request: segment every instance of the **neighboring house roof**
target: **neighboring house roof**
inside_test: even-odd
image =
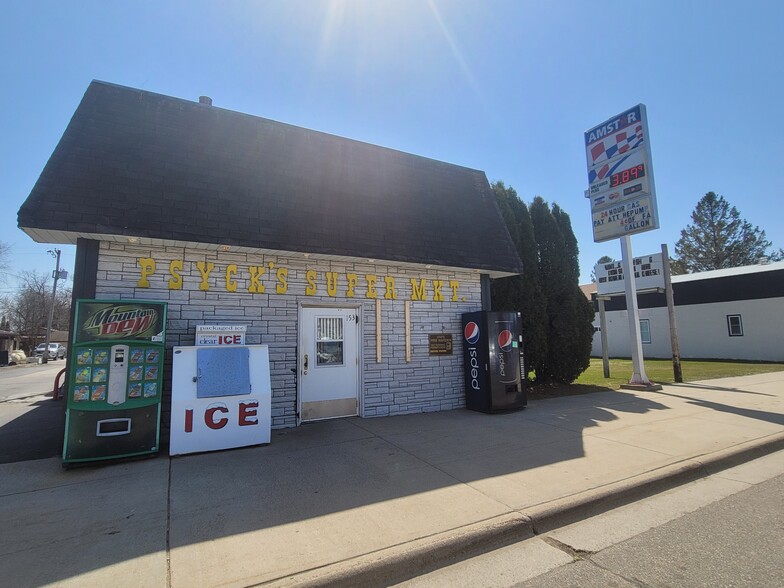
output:
[[[38,242],[75,242],[77,238],[135,237],[156,244],[160,239],[254,248],[272,251],[287,251],[476,269],[498,276],[522,273],[522,264],[509,235],[484,172],[207,105],[96,81],[90,84],[67,129],[18,215],[18,225]]]
[[[705,280],[758,273],[771,271],[775,271],[784,269],[784,261],[778,262],[770,262],[751,265],[686,274],[676,275],[672,275],[672,283],[678,283],[692,281]]]
[[[590,301],[592,300],[592,294],[597,293],[597,284],[594,282],[590,282],[592,283],[584,284],[579,286],[584,296]]]
[[[784,262],[771,263],[672,276],[674,303],[677,306],[776,298],[784,298]],[[637,293],[639,308],[651,308],[667,306],[665,294],[660,292]],[[617,294],[604,304],[607,311],[626,310],[626,303],[624,294]]]

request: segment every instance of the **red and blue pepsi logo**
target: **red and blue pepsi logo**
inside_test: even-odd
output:
[[[464,335],[465,339],[468,343],[473,345],[477,343],[480,337],[480,330],[478,324],[472,321],[466,324],[464,331]]]
[[[504,330],[499,333],[498,338],[498,344],[500,349],[504,352],[508,352],[512,349],[512,345],[513,337],[511,331],[507,330]]]

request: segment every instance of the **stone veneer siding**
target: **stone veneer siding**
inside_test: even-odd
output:
[[[98,262],[96,299],[144,299],[168,302],[162,429],[168,431],[170,404],[172,347],[194,345],[196,326],[202,324],[247,324],[246,344],[269,344],[272,392],[272,427],[277,428],[296,426],[297,367],[298,311],[299,304],[361,306],[360,343],[362,347],[360,415],[366,417],[445,410],[464,406],[461,313],[481,310],[480,275],[475,272],[447,272],[414,266],[308,260],[298,253],[288,256],[199,250],[197,245],[190,247],[125,245],[111,242],[101,242]],[[249,278],[247,266],[267,266],[270,262],[288,269],[288,293],[275,294],[275,270],[268,270],[263,281],[267,294],[248,293]],[[405,336],[404,305],[411,292],[410,278],[427,278],[427,301],[411,301],[411,362],[405,361]],[[382,318],[382,361],[376,362],[376,300],[365,298],[365,273],[379,276],[377,288]],[[454,346],[452,355],[430,356],[428,352],[429,333],[452,333]],[[184,260],[182,290],[168,289],[169,264],[172,260]],[[150,288],[138,288],[141,271],[138,258],[154,258],[157,272],[148,277]],[[200,261],[216,264],[209,278],[210,290],[200,291],[201,276],[195,264]],[[226,292],[224,278],[228,264],[238,265],[237,292]],[[338,288],[336,297],[327,296],[324,273],[328,271],[338,272]],[[316,270],[318,289],[315,296],[305,295],[306,273],[308,269]],[[384,300],[384,276],[393,276],[396,282],[397,300]],[[444,302],[432,302],[432,279],[444,280]],[[355,273],[359,276],[354,298],[346,298],[346,273]],[[459,280],[458,302],[450,301],[449,280]]]

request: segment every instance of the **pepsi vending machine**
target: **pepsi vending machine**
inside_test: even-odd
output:
[[[522,340],[521,317],[519,312],[480,311],[462,314],[464,338],[463,349],[466,396],[466,408],[489,413],[522,409],[527,404],[521,376],[522,354]]]
[[[166,303],[130,300],[77,300],[70,353],[65,435],[63,453],[63,464],[154,454],[158,452],[166,317]]]

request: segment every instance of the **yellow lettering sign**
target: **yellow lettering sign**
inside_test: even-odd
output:
[[[355,289],[357,282],[357,274],[346,274],[347,281],[348,285],[346,295],[349,299],[354,297]]]
[[[433,301],[442,301],[444,300],[443,296],[441,292],[441,288],[443,287],[443,280],[432,280],[433,290]]]
[[[264,265],[247,267],[250,276],[247,292],[265,294],[263,279],[269,266],[270,274],[275,274],[275,292],[279,294],[287,294],[289,272],[288,268],[276,266],[275,262],[268,262]],[[395,278],[391,276],[379,276],[375,274],[365,274],[366,287],[365,297],[369,299],[379,299],[378,285],[380,277],[384,283],[384,300],[398,300]],[[171,291],[184,289],[184,260],[176,259],[169,262],[169,272],[168,287]],[[433,289],[432,300],[441,302],[445,300],[443,292],[443,288],[449,288],[451,292],[450,301],[457,302],[459,285],[457,280],[449,280],[447,286],[444,280],[430,280]],[[150,288],[149,277],[156,273],[156,261],[152,258],[137,258],[137,265],[141,268],[137,288]],[[428,292],[428,278],[409,278],[411,288],[410,301],[426,301]],[[227,292],[237,292],[239,269],[238,264],[229,264],[225,267],[223,284]],[[199,289],[205,291],[210,290],[210,276],[215,267],[215,263],[204,261],[194,262],[201,277]],[[338,296],[338,284],[340,277],[338,272],[328,271],[323,273],[326,281],[326,294],[334,298]],[[305,294],[309,296],[318,295],[317,270],[306,270],[305,275]],[[345,298],[355,298],[358,284],[358,273],[345,273],[346,285]]]
[[[182,289],[183,283],[183,279],[180,273],[183,269],[184,264],[183,260],[172,260],[169,265],[169,272],[172,278],[168,280],[168,288],[172,290],[178,290]]]
[[[225,287],[228,292],[237,292],[237,285],[236,280],[233,279],[233,276],[236,276],[238,270],[237,265],[233,264],[227,266],[225,274]]]
[[[201,275],[202,279],[199,286],[200,290],[204,291],[209,290],[209,285],[208,281],[209,275],[214,268],[214,263],[210,262],[197,262],[197,267]]]
[[[385,299],[397,299],[395,288],[395,282],[393,277],[389,276],[384,277],[386,287],[385,294]]]
[[[266,268],[262,266],[249,266],[248,270],[250,274],[250,278],[248,292],[253,293],[265,293],[265,287],[261,282],[261,278],[266,271]]]
[[[455,280],[450,280],[449,283],[449,288],[451,289],[452,293],[450,300],[454,302],[458,301],[458,296],[457,294],[459,286],[459,282]]]
[[[141,274],[136,286],[140,288],[149,288],[150,286],[148,279],[150,275],[154,274],[156,267],[155,260],[151,258],[138,258],[137,261],[141,268]]]
[[[276,292],[279,294],[284,294],[287,292],[288,284],[287,285],[288,269],[286,268],[278,268],[276,273],[278,282],[276,286]]]
[[[412,287],[411,298],[412,301],[421,300],[426,300],[426,281],[424,278],[420,279],[418,283],[416,279],[410,277],[411,289]]]
[[[373,299],[377,299],[377,294],[375,285],[377,280],[377,276],[370,274],[365,276],[367,285],[366,298]]]
[[[308,270],[306,273],[306,281],[307,283],[305,291],[306,295],[312,296],[316,294],[317,288],[315,280],[316,278],[316,270]]]
[[[335,297],[337,293],[337,279],[338,275],[337,272],[325,272],[326,279],[327,283],[327,294],[332,297]]]

